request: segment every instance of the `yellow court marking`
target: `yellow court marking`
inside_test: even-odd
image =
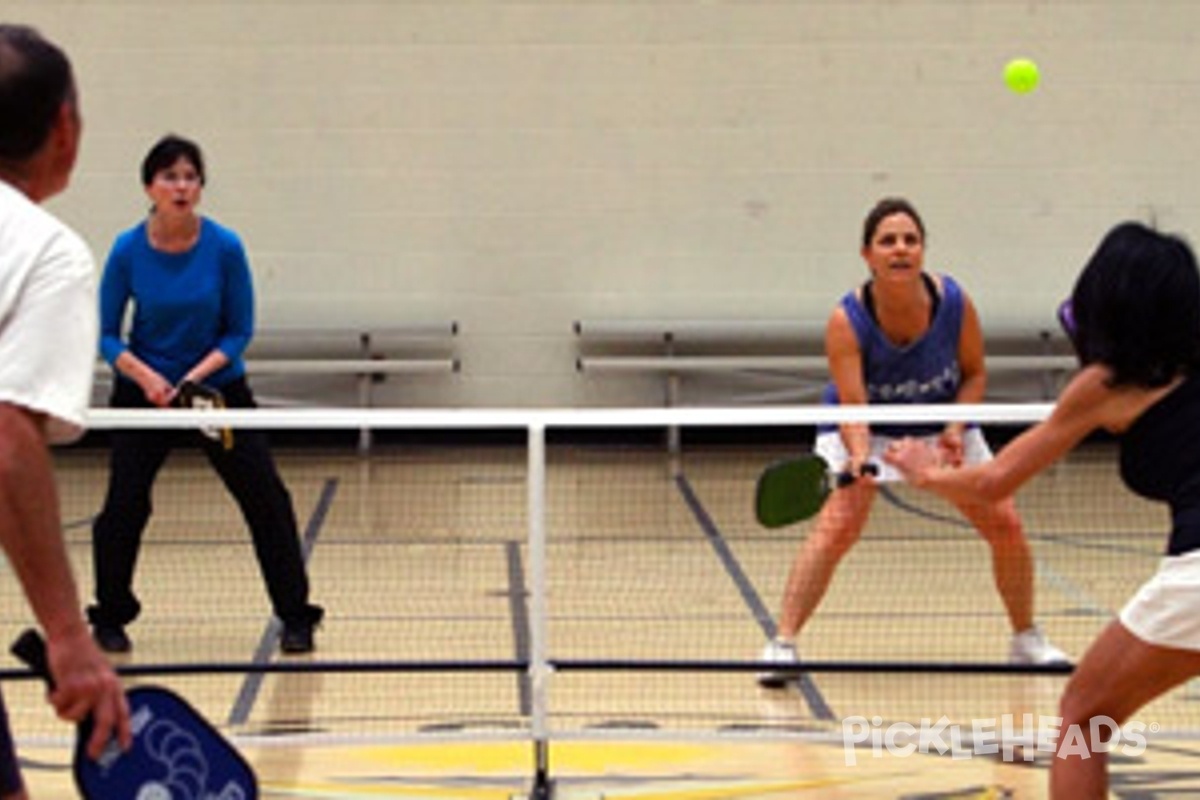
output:
[[[850,773],[837,769],[840,750],[820,747],[819,756],[795,759],[795,748],[767,743],[728,745],[670,742],[606,742],[552,742],[550,753],[550,770],[556,796],[565,800],[768,800],[797,796],[858,798],[893,795],[893,786],[911,778],[916,762],[903,772],[882,764]],[[398,800],[501,800],[524,796],[533,776],[532,745],[517,743],[425,743],[397,746],[351,746],[307,749],[302,775],[283,776],[261,769],[265,787],[273,797],[313,800],[368,798],[394,798]],[[251,759],[266,768],[270,750],[262,750],[263,759]]]
[[[484,789],[472,790],[455,787],[412,787],[400,788],[385,786],[363,786],[349,787],[341,784],[331,785],[316,784],[305,786],[275,786],[264,783],[261,788],[272,798],[293,798],[297,800],[354,800],[358,798],[385,798],[389,800],[452,800],[456,798],[463,800],[511,800],[515,793],[513,789]]]
[[[730,763],[730,753],[740,746],[681,742],[573,742],[553,742],[550,746],[550,762],[556,771],[591,774],[645,770],[661,773],[681,765],[691,768],[699,764]],[[470,742],[450,744],[431,742],[399,746],[368,746],[351,748],[359,758],[405,769],[426,769],[439,772],[467,769],[478,775],[496,772],[511,773],[514,768],[526,768],[532,764],[534,746],[529,742],[475,743]],[[745,745],[747,751],[759,745]]]
[[[550,771],[559,800],[779,800],[786,797],[832,800],[1034,800],[1047,797],[1046,769],[985,759],[954,760],[936,756],[865,760],[847,769],[840,748],[811,743],[666,743],[641,741],[551,742]],[[289,800],[511,800],[527,795],[533,775],[532,746],[527,742],[456,743],[432,742],[395,746],[313,743],[247,745],[243,750],[260,775],[265,797]],[[1151,747],[1145,759],[1114,765],[1114,785],[1135,786],[1160,796],[1195,788],[1195,747]],[[40,800],[68,800],[77,797],[70,775],[68,746],[22,746],[27,777]]]
[[[876,777],[867,779],[835,778],[801,781],[739,781],[703,787],[667,786],[647,790],[639,789],[606,789],[602,795],[606,799],[626,798],[634,800],[766,800],[786,796],[792,797],[801,792],[817,792],[813,796],[822,797],[830,788],[881,779]],[[565,797],[570,799],[571,793],[566,791]]]
[[[742,780],[718,781],[701,787],[669,784],[647,788],[558,788],[555,795],[563,800],[621,800],[764,800],[812,792],[814,797],[824,797],[830,788],[883,780],[880,776],[860,779],[839,778],[799,781],[783,781]],[[415,785],[399,787],[385,783],[379,785],[313,782],[305,785],[273,785],[265,782],[262,788],[274,797],[319,800],[326,798],[393,798],[397,800],[444,800],[449,797],[465,800],[510,800],[528,790],[528,784],[485,787]],[[954,794],[954,798],[992,798],[1006,795]]]

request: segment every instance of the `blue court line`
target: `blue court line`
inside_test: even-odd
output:
[[[338,487],[338,478],[328,478],[326,482],[304,532],[301,543],[303,560],[307,564],[319,533],[327,516]],[[227,719],[227,725],[237,725],[245,723],[261,689],[266,673],[256,672],[247,675],[244,681]],[[268,623],[253,656],[252,663],[261,664],[269,662],[278,642],[281,624],[278,620],[271,619]]]
[[[1081,587],[1053,569],[1048,563],[1033,556],[1035,575],[1042,577],[1064,595],[1071,599],[1080,609],[1090,614],[1104,616],[1111,615],[1114,611],[1099,604]],[[882,497],[896,508],[924,519],[949,525],[961,529],[974,530],[973,525],[963,518],[933,512],[907,502],[886,486],[880,486],[879,490]],[[1053,536],[1032,536],[1026,531],[1026,539],[1031,540],[1036,539],[1066,546],[1074,544]]]
[[[879,485],[878,490],[880,495],[893,506],[899,509],[928,520],[940,522],[956,527],[974,530],[973,526],[968,522],[960,517],[946,515],[927,510],[906,501],[900,497],[889,487],[885,485]]]
[[[685,476],[681,474],[675,478],[677,487],[713,549],[732,580],[767,639],[774,637],[776,628],[773,618],[717,526],[705,509]],[[814,716],[822,720],[836,720],[835,715],[815,683],[808,674],[802,673],[797,684],[798,691],[802,694]]]
[[[1071,548],[1085,550],[1095,550],[1117,554],[1129,555],[1156,560],[1163,558],[1164,554],[1161,548],[1153,550],[1126,545],[1116,544],[1103,541],[1087,541],[1087,533],[1075,535],[1041,534],[1036,536],[1036,540]],[[1164,531],[1159,538],[1164,541],[1167,535]]]
[[[508,568],[508,593],[510,612],[512,622],[515,657],[518,662],[529,662],[531,648],[531,639],[525,577],[521,556],[520,543],[513,541],[504,543]],[[516,674],[519,706],[519,713],[526,718],[532,714],[532,700],[531,681],[527,670],[518,670]]]

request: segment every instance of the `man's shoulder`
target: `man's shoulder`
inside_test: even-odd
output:
[[[7,235],[40,236],[60,226],[65,227],[63,223],[39,205],[35,203],[14,187],[0,180],[0,226]]]
[[[13,256],[19,261],[22,253],[29,259],[52,257],[56,252],[91,259],[90,250],[81,236],[65,222],[9,185],[0,182],[0,251]]]

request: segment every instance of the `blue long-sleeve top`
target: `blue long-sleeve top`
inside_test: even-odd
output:
[[[214,349],[220,349],[230,362],[204,382],[218,388],[245,374],[244,353],[254,331],[254,294],[249,264],[240,238],[234,231],[203,217],[197,243],[185,253],[165,253],[150,247],[145,221],[119,234],[108,256],[99,287],[100,319],[100,349],[102,357],[113,366],[121,352],[130,351],[172,383],[178,383],[186,372]],[[128,305],[133,304],[127,342],[121,332]]]

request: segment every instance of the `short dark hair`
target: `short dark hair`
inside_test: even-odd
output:
[[[203,156],[199,145],[189,139],[173,134],[168,134],[159,139],[151,148],[143,160],[141,167],[141,179],[144,186],[149,186],[159,172],[172,166],[182,157],[195,167],[203,186],[206,180]]]
[[[922,242],[926,240],[926,232],[923,220],[911,202],[903,198],[897,197],[887,197],[878,201],[868,214],[863,223],[862,242],[863,247],[869,246],[880,223],[886,218],[895,214],[903,214],[909,216],[915,223],[921,235]]]
[[[1195,255],[1186,241],[1177,235],[1163,234],[1139,222],[1122,222],[1107,233],[1077,279],[1070,301],[1075,331],[1073,338],[1081,364],[1103,363],[1112,370],[1111,384],[1150,387],[1164,386],[1179,375],[1192,373],[1200,364],[1200,276]]]
[[[68,58],[61,49],[41,36],[37,30],[29,26],[0,23],[0,160],[12,162],[24,160],[35,154],[47,139],[64,102],[76,102],[76,93],[73,72]]]

